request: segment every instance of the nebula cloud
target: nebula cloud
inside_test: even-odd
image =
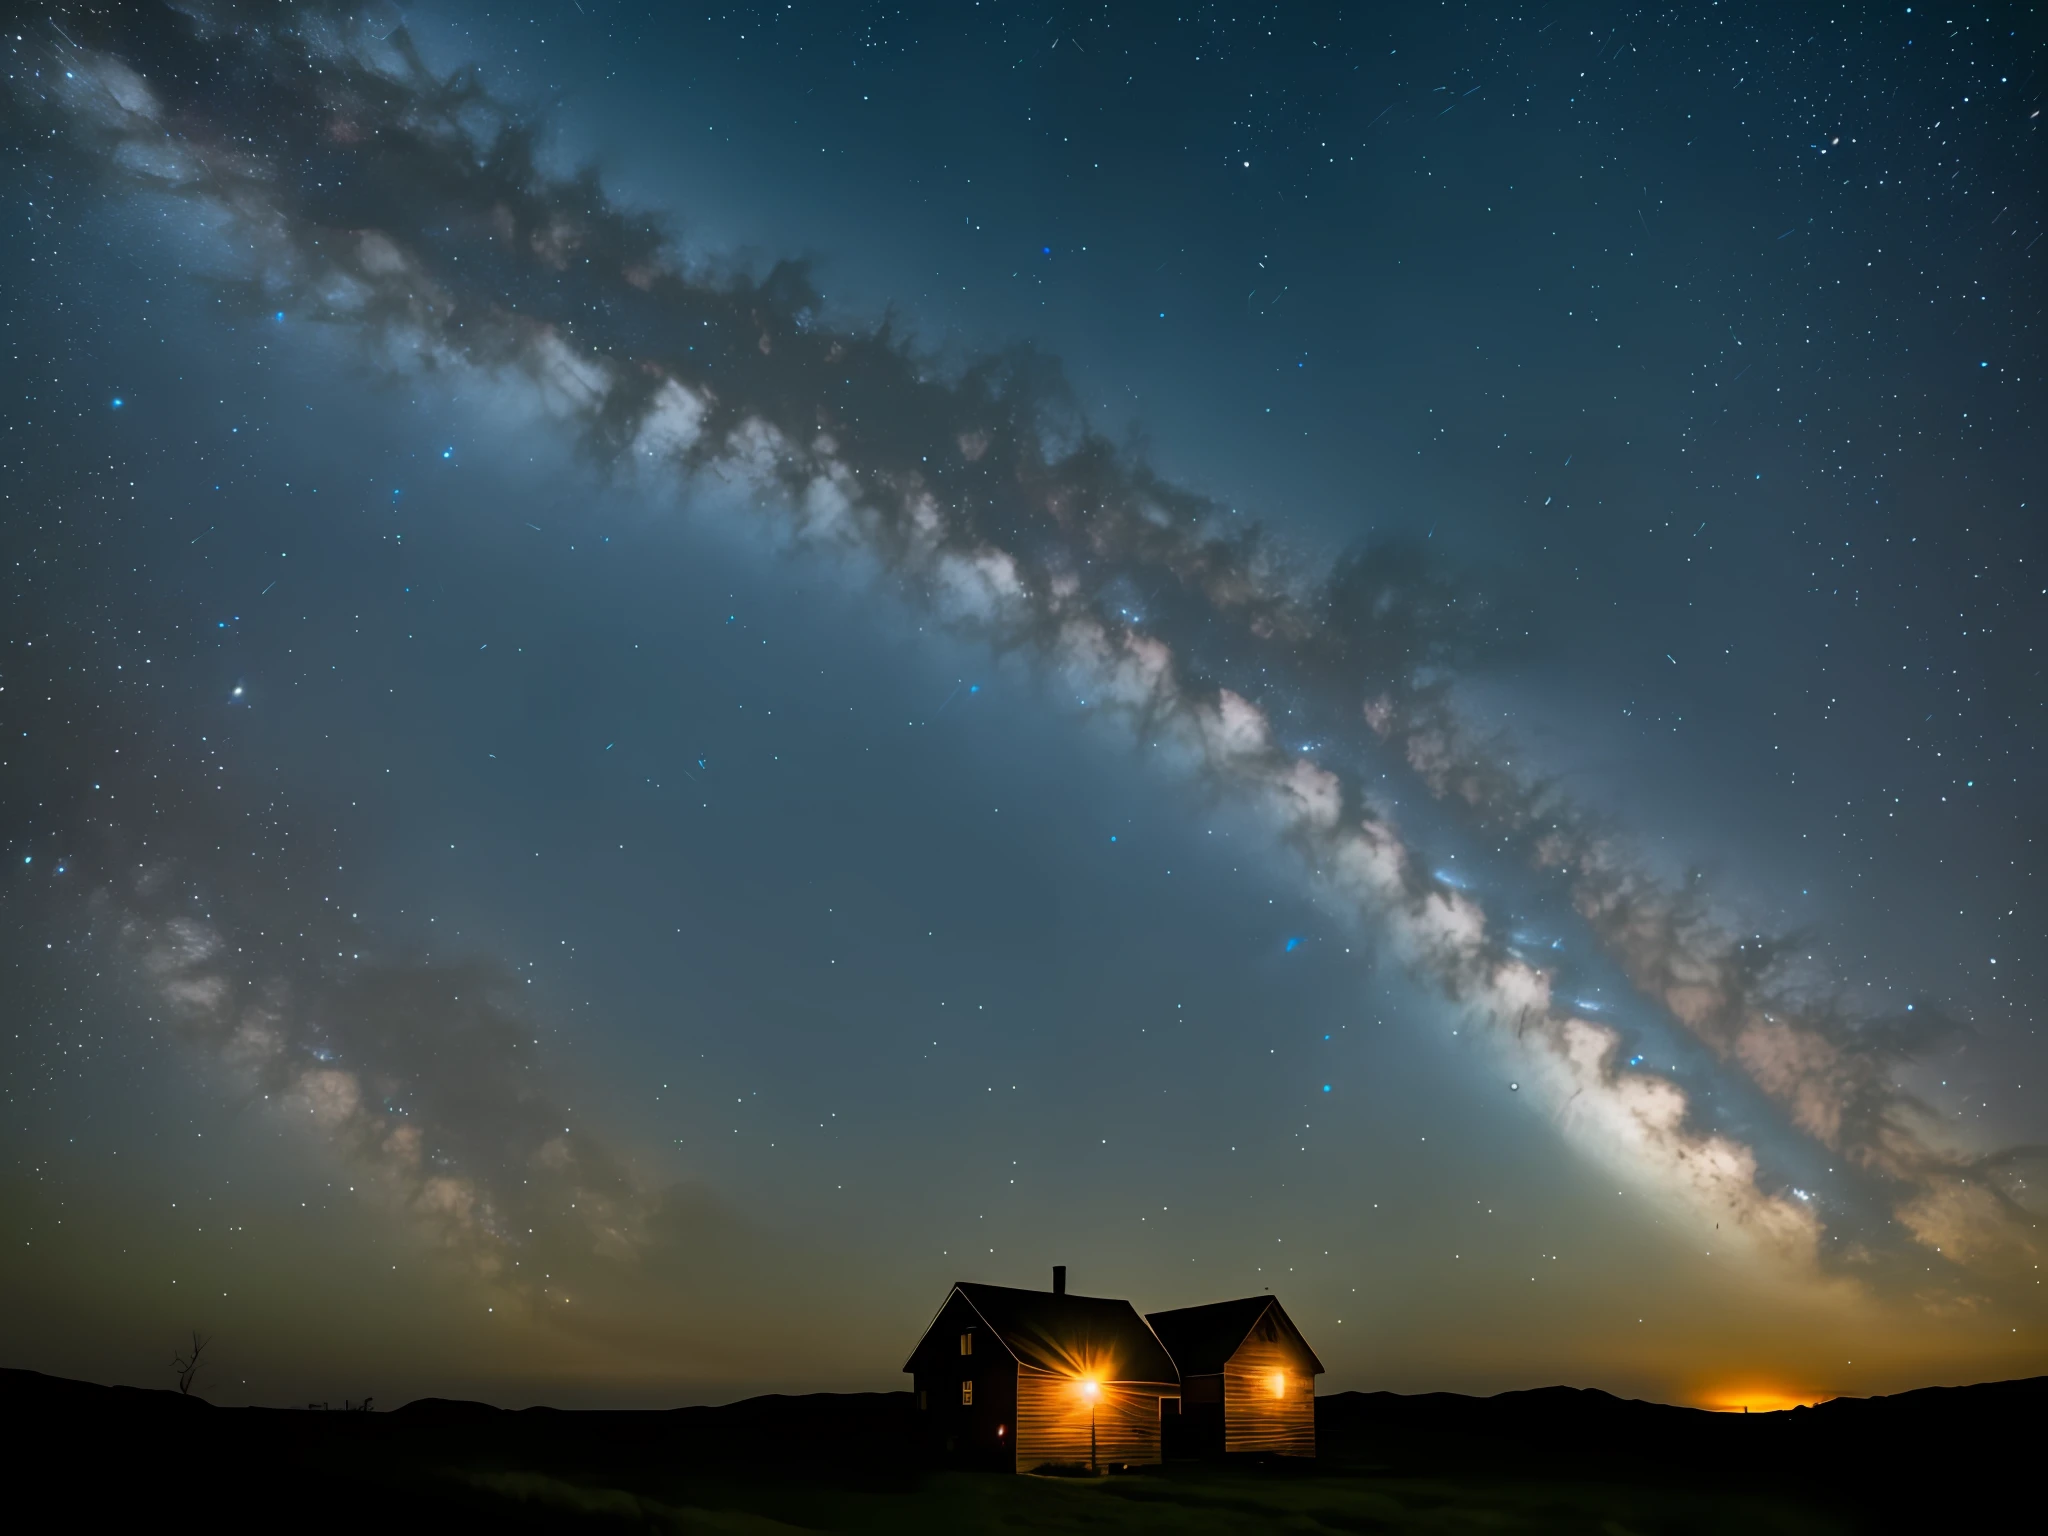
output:
[[[1777,1106],[1787,1131],[1835,1152],[1872,1178],[1913,1240],[1988,1275],[2034,1263],[2032,1224],[2009,1181],[2015,1161],[1950,1152],[1895,1075],[1927,1034],[1847,1012],[1779,955],[1643,872],[1622,839],[1518,772],[1461,725],[1449,689],[1486,627],[1473,599],[1401,545],[1382,545],[1318,571],[1090,431],[1049,360],[1025,347],[943,368],[889,329],[833,320],[800,264],[756,274],[689,269],[663,224],[613,203],[594,174],[557,176],[543,166],[534,129],[465,74],[437,77],[387,21],[365,26],[341,9],[196,6],[109,14],[66,11],[34,44],[55,67],[14,78],[14,110],[48,125],[55,152],[132,193],[179,201],[230,227],[247,254],[239,295],[253,313],[281,310],[349,329],[386,366],[491,378],[576,437],[607,472],[690,487],[709,473],[747,489],[757,516],[809,547],[843,551],[966,636],[1034,658],[1163,743],[1201,784],[1246,803],[1387,946],[1493,1040],[1589,1156],[1795,1269],[1833,1261],[1816,1204],[1764,1169],[1757,1147],[1706,1124],[1680,1083],[1630,1064],[1622,1032],[1558,995],[1555,975],[1515,953],[1480,899],[1437,878],[1366,789],[1365,763],[1401,762],[1448,808],[1566,880],[1577,918],[1649,1003]],[[436,1172],[427,1145],[367,1110],[402,1079],[411,1034],[356,1032],[376,1066],[312,1067],[280,1044],[329,1017],[433,1017],[436,1036],[473,1043],[484,1077],[513,1082],[524,1064],[480,977],[422,972],[382,1000],[370,978],[306,1005],[225,963],[221,933],[151,908],[139,885],[122,930],[164,999],[209,1043],[389,1177],[409,1210],[487,1255],[489,1234],[516,1216],[476,1168],[506,1158],[589,1194],[592,1242],[631,1245],[631,1203],[617,1169],[552,1132],[540,1108],[509,1146],[465,1149],[457,1173]],[[1278,739],[1282,718],[1344,748],[1310,754]]]
[[[594,1138],[575,1135],[564,1111],[536,1089],[539,1051],[504,1003],[505,981],[474,965],[357,965],[298,978],[237,964],[233,948],[212,924],[183,910],[175,871],[154,867],[127,882],[132,900],[126,911],[113,909],[109,887],[101,892],[102,913],[175,1031],[214,1054],[249,1094],[307,1125],[380,1189],[400,1214],[487,1280],[509,1284],[512,1252],[557,1250],[567,1211],[579,1249],[623,1259],[635,1251],[646,1212],[629,1176]]]
[[[764,1339],[789,1337],[794,1279],[816,1268],[812,1256],[759,1230],[705,1187],[658,1179],[570,1107],[567,1079],[518,978],[487,962],[388,947],[325,897],[341,853],[311,807],[288,804],[272,784],[258,797],[229,797],[182,726],[137,709],[109,710],[71,675],[60,650],[43,639],[7,671],[11,726],[66,750],[12,763],[9,824],[32,829],[41,875],[17,863],[7,904],[30,948],[63,950],[86,963],[57,970],[52,989],[83,1014],[132,1009],[149,1031],[203,1063],[207,1084],[238,1116],[303,1137],[346,1175],[353,1205],[381,1211],[433,1272],[464,1282],[501,1317],[534,1319],[573,1342],[586,1366],[633,1378],[649,1370],[753,1380]],[[821,1360],[845,1349],[823,1316],[800,1323]]]
[[[1796,946],[1763,934],[1744,935],[1695,892],[1655,879],[1628,856],[1625,846],[1569,802],[1530,783],[1474,743],[1440,699],[1400,703],[1385,695],[1366,704],[1366,720],[1379,736],[1396,745],[1433,794],[1463,808],[1521,845],[1532,865],[1565,878],[1575,912],[1636,988],[1678,1026],[1743,1075],[1781,1109],[1794,1129],[1877,1179],[1889,1192],[1894,1218],[1922,1247],[1979,1270],[2014,1278],[2031,1274],[2041,1255],[2033,1214],[2019,1200],[2026,1168],[2041,1155],[2036,1147],[1973,1154],[1946,1146],[1928,1106],[1899,1084],[1898,1075],[1916,1056],[1954,1030],[1936,1010],[1875,1015],[1845,1008],[1835,987],[1800,963]]]
[[[360,925],[323,897],[338,859],[330,841],[271,792],[251,812],[223,810],[216,776],[184,768],[196,755],[175,725],[151,725],[143,713],[98,709],[48,646],[50,675],[11,668],[17,702],[11,720],[27,737],[64,742],[69,750],[19,767],[10,809],[66,851],[33,887],[32,919],[70,946],[83,929],[90,953],[120,962],[93,972],[127,979],[128,998],[154,1028],[202,1054],[230,1100],[308,1133],[341,1158],[356,1185],[467,1274],[506,1292],[546,1300],[542,1277],[587,1254],[631,1259],[647,1248],[664,1199],[564,1108],[513,978],[482,962],[382,951]]]

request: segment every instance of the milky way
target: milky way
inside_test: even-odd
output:
[[[801,263],[752,270],[685,263],[660,219],[621,206],[596,176],[547,170],[538,130],[467,74],[435,75],[389,23],[253,7],[74,18],[36,42],[42,75],[15,81],[15,107],[48,129],[44,153],[130,197],[161,200],[235,250],[239,273],[221,291],[233,317],[317,322],[352,336],[373,371],[488,390],[508,414],[566,434],[604,482],[688,498],[721,483],[776,537],[998,652],[1019,654],[1160,749],[1155,770],[1243,806],[1292,852],[1308,885],[1452,1004],[1445,1020],[1483,1029],[1501,1071],[1552,1106],[1560,1133],[1612,1172],[1787,1268],[1875,1275],[1937,1250],[1980,1286],[2032,1286],[2039,1246],[2018,1194],[2025,1156],[1958,1151],[1900,1073],[1955,1026],[1928,1002],[1873,1011],[1786,938],[1644,861],[1633,837],[1515,765],[1516,743],[1475,725],[1458,704],[1458,681],[1499,632],[1499,600],[1412,541],[1376,540],[1330,568],[1247,526],[1234,509],[1165,479],[1092,429],[1055,361],[1027,346],[965,360],[928,355],[891,329],[832,313]],[[330,975],[284,969],[246,935],[257,918],[201,844],[140,851],[135,828],[98,839],[94,905],[100,931],[189,1038],[388,1187],[399,1208],[501,1285],[546,1210],[573,1205],[571,1246],[630,1256],[663,1203],[597,1137],[580,1134],[535,1083],[507,978],[475,965],[389,963]],[[1511,933],[1517,901],[1617,966],[1648,1006],[1648,1028],[1690,1038],[1757,1109],[1740,1129],[1719,1124],[1667,1063],[1643,1061],[1638,1028],[1589,1016],[1551,954]],[[1843,1160],[1859,1181],[1829,1209],[1792,1172],[1815,1148]],[[1476,883],[1439,874],[1423,845],[1438,834],[1484,850]],[[1389,796],[1387,772],[1426,790],[1436,809],[1403,815]],[[332,921],[307,952],[357,942]]]

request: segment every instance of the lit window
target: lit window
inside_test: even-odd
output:
[[[974,1384],[972,1380],[963,1380],[961,1384],[961,1400],[962,1406],[973,1406]]]
[[[1274,1372],[1270,1378],[1270,1386],[1274,1397],[1284,1397],[1287,1385],[1287,1378],[1285,1372]]]
[[[971,1356],[973,1352],[973,1331],[967,1331],[960,1334],[960,1355],[965,1356]]]

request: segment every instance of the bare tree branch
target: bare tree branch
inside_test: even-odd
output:
[[[175,1353],[170,1367],[178,1373],[178,1385],[180,1393],[190,1395],[195,1380],[201,1368],[201,1355],[212,1340],[195,1329],[192,1333],[190,1352],[182,1355]]]

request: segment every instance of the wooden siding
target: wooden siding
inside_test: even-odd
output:
[[[1224,1452],[1310,1457],[1315,1457],[1314,1380],[1311,1363],[1269,1315],[1228,1361],[1224,1373]],[[1284,1391],[1275,1394],[1275,1375],[1284,1376]]]
[[[1090,1403],[1076,1378],[1020,1368],[1016,1376],[1015,1469],[1027,1472],[1047,1463],[1088,1465],[1090,1458]],[[1148,1465],[1161,1462],[1159,1399],[1178,1394],[1175,1385],[1142,1383],[1104,1383],[1093,1408],[1097,1465],[1106,1467],[1117,1464]]]

